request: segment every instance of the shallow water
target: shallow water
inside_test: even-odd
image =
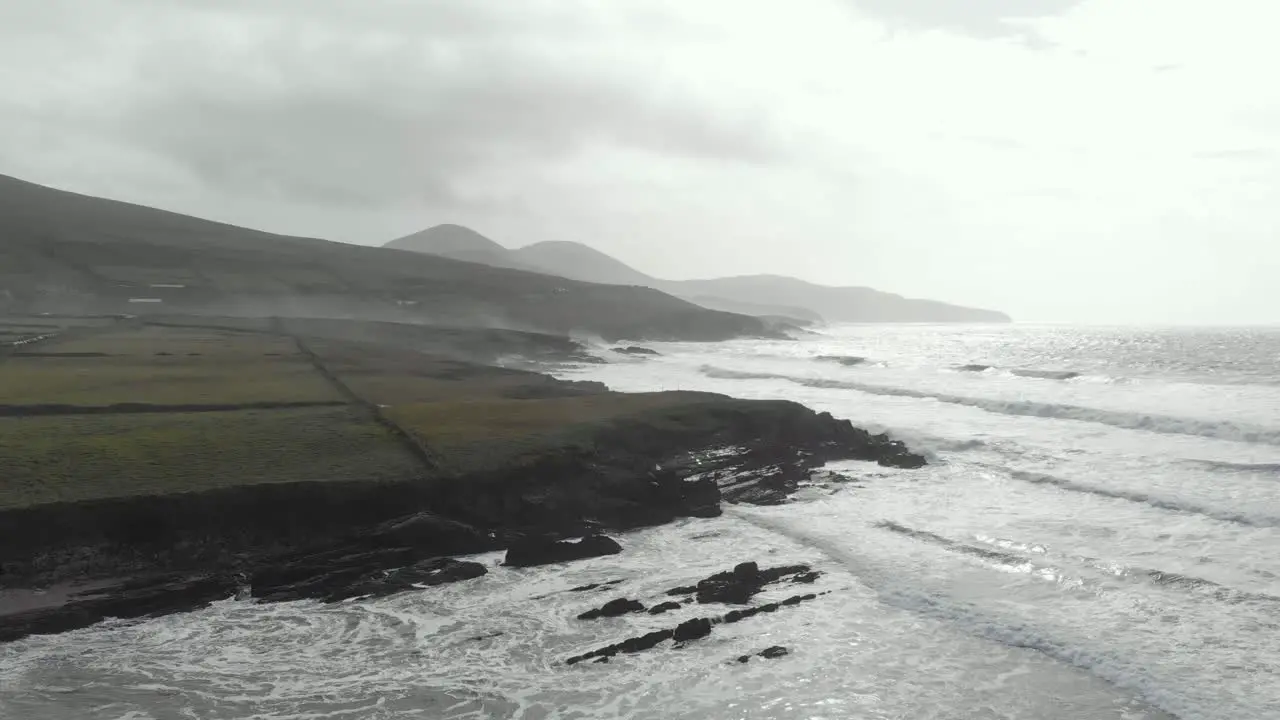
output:
[[[656,345],[664,356],[565,371],[574,378],[601,380],[620,390],[705,389],[746,397],[788,398],[904,437],[934,460],[921,471],[895,471],[860,463],[841,465],[855,483],[805,489],[786,507],[733,507],[723,518],[683,522],[624,536],[625,554],[557,567],[519,570],[497,567],[480,580],[377,600],[323,606],[310,602],[263,606],[230,600],[198,613],[106,626],[0,646],[0,717],[29,718],[805,718],[1280,718],[1280,402],[1280,331],[1141,331],[1011,327],[855,326],[802,342]],[[701,614],[695,606],[665,615],[578,622],[576,614],[621,595],[654,604],[664,591],[745,560],[771,564],[807,562],[826,572],[812,589],[831,592],[814,601],[718,628],[711,637],[678,650],[667,646],[604,664],[562,665],[566,657]],[[792,649],[784,659],[737,664],[733,658],[774,645]],[[1055,380],[1015,375],[1015,369],[1080,371],[1081,378]],[[603,593],[568,593],[571,587],[617,578],[624,582]],[[813,359],[821,354],[865,356],[869,362],[851,366]],[[986,372],[958,372],[955,365],[995,365]],[[774,588],[761,602],[790,594]]]

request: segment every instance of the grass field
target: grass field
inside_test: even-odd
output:
[[[343,340],[307,338],[304,352],[292,337],[219,328],[161,327],[128,323],[41,342],[28,357],[21,351],[0,359],[0,402],[10,414],[23,412],[22,406],[67,405],[60,415],[39,415],[33,406],[25,416],[0,417],[0,507],[134,495],[197,491],[237,485],[296,481],[409,479],[427,474],[485,471],[550,448],[589,446],[607,421],[691,404],[691,396],[675,393],[623,395],[563,384],[546,376],[427,355],[404,347]],[[379,406],[383,416],[423,441],[440,466],[430,470],[364,405],[190,412],[181,405],[242,405],[251,403],[342,402],[349,400],[313,363],[311,353],[360,399]],[[129,403],[175,406],[164,412],[87,413],[90,408]]]
[[[16,405],[55,404],[92,405],[96,406],[120,403],[180,404],[235,404],[261,402],[340,401],[338,393],[302,358],[219,359],[215,357],[29,357],[14,356],[0,364],[0,404]]]
[[[128,328],[61,340],[40,350],[74,353],[91,352],[145,358],[169,355],[254,358],[267,356],[296,355],[298,351],[293,341],[285,337],[256,333],[227,330],[178,328],[155,326],[146,326],[138,328]]]
[[[0,368],[0,404],[20,405],[52,403],[82,405],[105,405],[118,403],[183,404],[234,404],[262,402],[336,401],[342,399],[287,337],[229,331],[144,327],[113,330],[47,342],[12,354]]]
[[[676,393],[610,394],[530,400],[497,399],[400,405],[384,410],[388,417],[423,440],[438,456],[447,470],[458,472],[485,470],[520,456],[555,446],[588,446],[592,438],[591,430],[604,421],[636,416],[694,403],[692,396]]]
[[[310,480],[388,480],[409,478],[421,473],[416,461],[389,432],[351,407],[332,407],[276,410],[15,418],[0,418],[0,507],[134,495],[197,491],[237,485]]]

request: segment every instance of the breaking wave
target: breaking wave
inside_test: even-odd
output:
[[[1236,442],[1280,445],[1280,430],[1224,421],[1208,420],[1106,410],[1073,405],[962,396],[904,388],[816,378],[808,378],[769,373],[749,373],[704,366],[701,371],[708,377],[724,379],[782,379],[809,387],[852,390],[872,394],[923,399],[977,408],[989,412],[1008,415],[1070,420],[1108,425],[1113,427],[1166,434],[1192,435]]]
[[[1267,474],[1273,474],[1280,475],[1280,463],[1240,463],[1197,459],[1185,461],[1211,470],[1242,473]]]
[[[1012,478],[1024,482],[1041,485],[1051,485],[1071,492],[1084,493],[1109,498],[1144,504],[1162,510],[1199,515],[1222,521],[1257,527],[1280,527],[1280,518],[1261,516],[1255,516],[1239,513],[1219,510],[1177,500],[1168,499],[1141,492],[1095,486],[1046,474],[1015,470],[999,470]]]

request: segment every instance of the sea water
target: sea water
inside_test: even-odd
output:
[[[369,601],[260,605],[228,599],[202,611],[143,621],[121,622],[0,646],[0,717],[25,719],[312,718],[789,718],[1280,719],[1280,330],[1010,326],[843,326],[795,340],[652,345],[662,356],[565,369],[564,378],[599,380],[620,391],[707,390],[741,397],[790,399],[903,439],[932,461],[924,470],[902,471],[853,462],[833,466],[851,481],[802,488],[790,504],[772,507],[732,506],[718,519],[685,521],[622,536],[622,555],[542,568],[503,569],[496,554],[480,556],[491,572],[477,580]],[[664,646],[604,664],[563,665],[569,656],[710,612],[694,605],[665,615],[579,621],[575,615],[618,596],[656,603],[664,591],[751,559],[766,565],[806,562],[823,571],[816,600],[731,625],[683,648]],[[790,649],[784,658],[737,663],[735,658],[778,644]],[[576,585],[621,580],[604,592],[569,592]],[[781,600],[789,591],[771,588],[758,601]]]

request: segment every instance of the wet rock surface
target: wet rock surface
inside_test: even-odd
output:
[[[776,659],[789,655],[789,649],[782,646],[772,646],[754,655],[754,657],[758,657],[766,659]],[[737,658],[737,662],[746,664],[752,659],[753,655],[742,655]]]
[[[529,567],[622,553],[622,547],[614,540],[604,535],[595,534],[584,537],[579,540],[554,540],[542,538],[528,539],[508,549],[504,564],[513,567]]]
[[[602,590],[615,585],[621,584],[624,580],[612,580],[600,583],[593,583],[572,588],[568,591],[578,593]]]
[[[712,631],[712,620],[709,618],[695,618],[682,623],[676,627],[673,633],[673,640],[677,642],[685,642],[703,638],[709,636]]]
[[[678,644],[692,642],[711,636],[716,625],[737,623],[762,614],[777,612],[818,598],[826,592],[799,594],[774,602],[732,610],[722,615],[697,617],[681,622],[674,627],[638,635],[567,659],[565,664],[574,665],[589,659],[602,663],[619,654],[639,652],[653,648],[668,640]],[[761,569],[757,562],[744,562],[729,570],[711,575],[695,585],[672,588],[665,595],[695,596],[698,604],[744,604],[768,586],[795,583],[807,584],[815,582],[823,574],[805,565],[792,565]],[[649,615],[679,610],[683,606],[679,603],[668,601],[650,608]],[[761,652],[760,657],[775,658],[787,654],[787,648],[776,646]],[[634,603],[639,606],[639,601],[618,599],[613,603]]]
[[[680,602],[667,601],[654,606],[648,610],[648,613],[653,615],[662,614],[679,609],[683,606]]]
[[[792,578],[803,577],[799,582],[813,582],[820,574],[806,565],[783,566],[761,570],[756,562],[741,563],[730,571],[715,574],[699,582],[696,587],[696,601],[701,604],[714,603],[737,604],[745,604],[768,585],[788,577]]]
[[[327,602],[336,602],[358,597],[381,597],[422,587],[429,587],[471,579],[487,574],[487,569],[479,563],[440,558],[422,560],[408,566],[385,569],[367,569],[378,564],[366,556],[350,564],[331,566],[320,569],[317,574],[291,582],[279,582],[282,577],[291,580],[301,574],[309,574],[314,568],[294,568],[274,569],[255,574],[250,589],[254,597],[264,602],[276,602],[314,598]]]
[[[868,362],[867,358],[859,356],[848,356],[822,355],[815,358],[817,360],[827,362],[832,362],[847,366],[855,366],[864,364]]]
[[[636,600],[624,598],[618,598],[607,603],[599,608],[593,609],[577,615],[578,620],[591,620],[599,618],[612,618],[631,613],[643,612],[647,609],[643,604]]]
[[[635,356],[658,356],[662,354],[652,349],[638,346],[628,346],[624,347],[618,347],[612,348],[612,351],[619,354]]]

